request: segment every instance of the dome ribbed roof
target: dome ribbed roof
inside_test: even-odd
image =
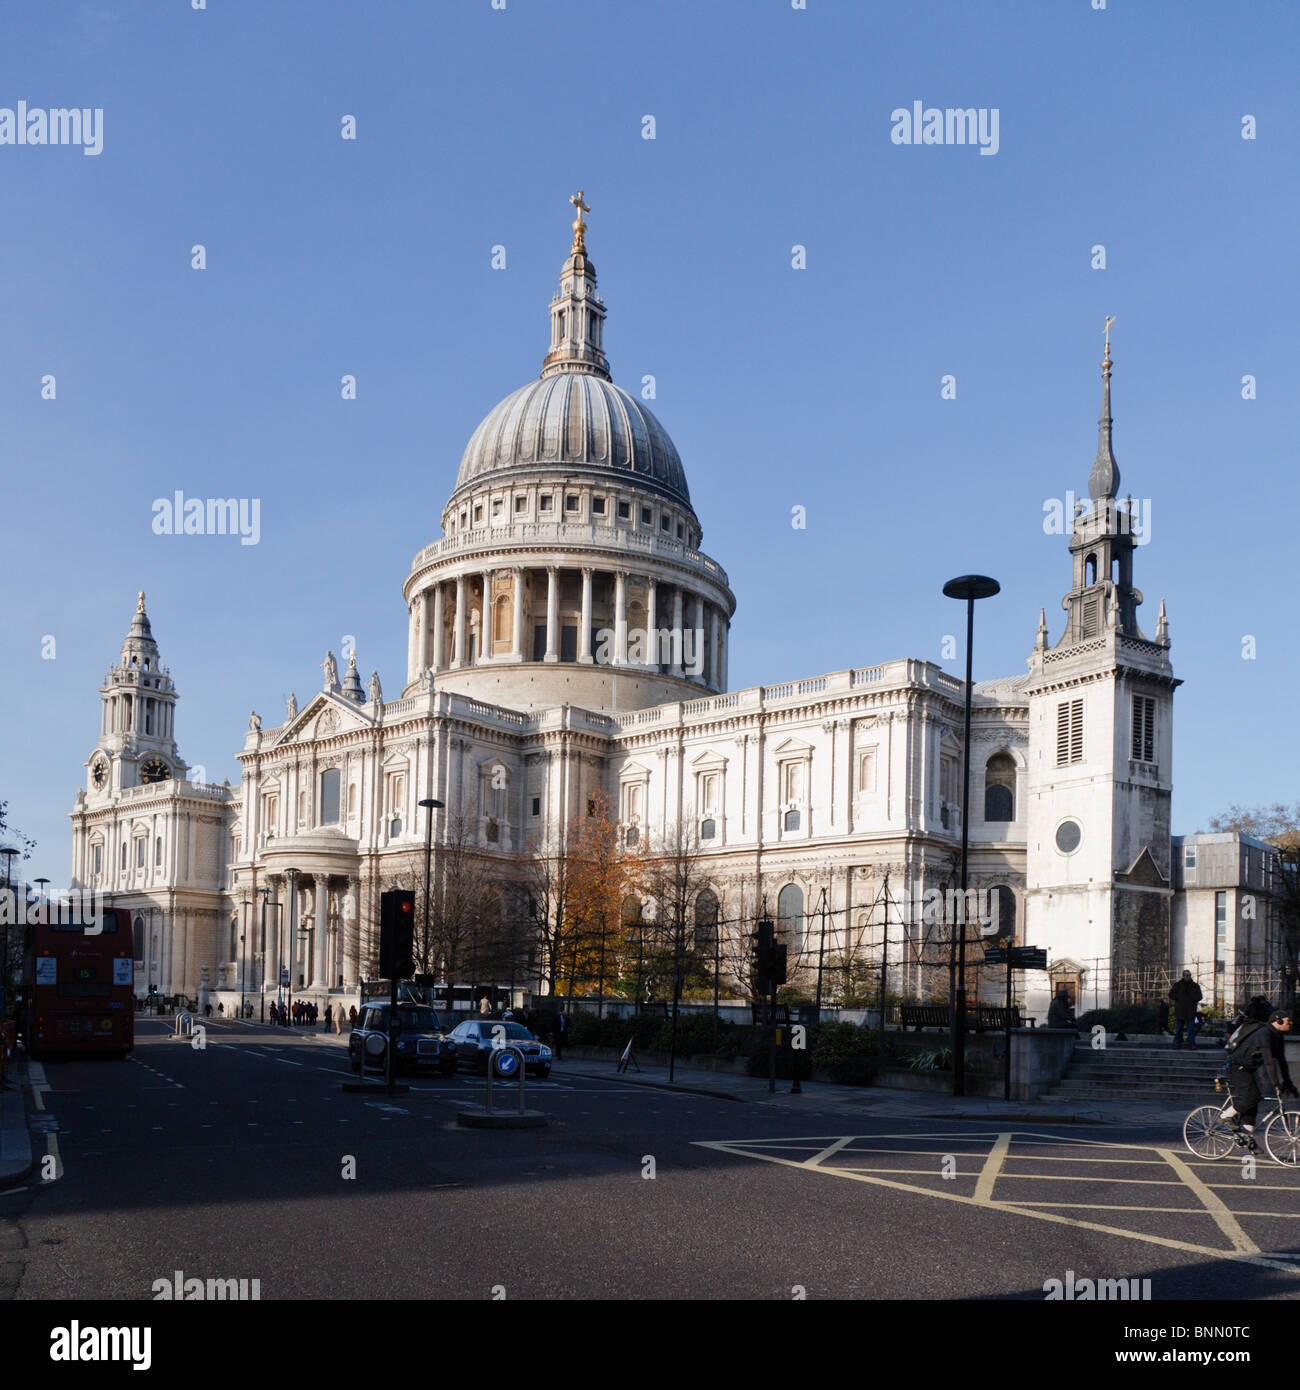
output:
[[[680,457],[665,429],[644,405],[602,376],[584,372],[564,372],[529,383],[502,400],[482,421],[471,438],[461,460],[456,491],[496,475],[548,466],[608,470],[629,485],[658,491],[689,505],[689,492]]]

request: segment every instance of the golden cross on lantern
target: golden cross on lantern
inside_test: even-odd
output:
[[[137,611],[141,613],[145,612],[145,595],[143,591],[138,591],[138,604]]]
[[[579,190],[576,195],[571,195],[570,200],[577,210],[577,217],[572,225],[572,229],[574,233],[573,252],[585,252],[585,236],[586,224],[583,220],[583,213],[591,211],[591,207],[584,202],[583,190]]]

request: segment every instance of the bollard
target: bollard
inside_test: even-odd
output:
[[[493,1089],[493,1077],[498,1065],[498,1058],[510,1053],[515,1058],[518,1069],[518,1098],[517,1111],[521,1116],[525,1110],[525,1062],[523,1053],[520,1049],[511,1045],[494,1048],[490,1054],[486,1070],[487,1074],[485,1113],[489,1115],[494,1114],[492,1101]]]

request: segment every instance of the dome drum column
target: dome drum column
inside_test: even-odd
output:
[[[465,664],[466,642],[466,592],[465,575],[456,575],[455,611],[454,618],[454,641],[452,669],[461,669]]]
[[[657,581],[651,576],[647,582],[646,628],[643,653],[643,663],[647,668],[658,672],[658,640],[656,607]]]
[[[581,664],[594,664],[591,649],[592,608],[592,568],[585,565],[582,569],[582,589],[578,660]]]
[[[512,571],[513,589],[512,637],[512,661],[522,663],[524,659],[523,640],[523,591],[526,571],[521,567],[517,567]]]
[[[615,571],[615,642],[613,664],[622,667],[627,666],[627,620],[626,605],[627,575],[623,570]]]
[[[443,586],[440,581],[433,588],[432,642],[427,669],[436,673],[442,669],[443,618]]]
[[[558,662],[558,570],[556,566],[547,566],[547,605],[545,662],[550,663]]]
[[[683,643],[683,591],[680,585],[675,585],[673,593],[671,647],[671,661],[670,674],[676,678],[683,678]]]

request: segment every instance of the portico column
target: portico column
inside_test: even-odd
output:
[[[694,621],[693,625],[691,663],[693,667],[698,666],[698,672],[692,678],[706,685],[708,679],[704,648],[704,603],[702,595],[696,593],[694,605]]]
[[[423,591],[417,596],[417,654],[418,670],[417,675],[422,677],[428,669],[428,610],[427,593]]]
[[[680,586],[674,586],[672,616],[671,674],[676,677],[682,677],[683,673],[684,638],[683,627],[683,594]]]
[[[456,586],[454,630],[454,642],[452,668],[459,668],[464,665],[466,645],[466,589],[465,576],[461,574],[456,576]]]
[[[615,641],[614,664],[621,666],[626,665],[627,661],[626,587],[626,573],[620,570],[615,573]]]
[[[582,567],[581,611],[578,662],[589,664],[593,662],[590,643],[592,598],[592,567]]]
[[[342,971],[345,989],[351,989],[357,985],[359,978],[360,952],[360,921],[359,898],[360,884],[358,876],[349,876],[347,889],[350,912],[346,915],[341,914],[341,941]]]
[[[710,628],[708,648],[708,658],[707,679],[714,689],[720,688],[719,615],[716,605],[709,605]]]
[[[431,670],[435,672],[442,670],[443,650],[443,587],[441,581],[434,586],[432,636],[428,665]]]
[[[516,568],[513,572],[513,610],[512,633],[512,659],[518,662],[523,661],[523,603],[524,569]]]
[[[327,964],[328,936],[328,875],[318,873],[315,877],[315,938],[313,942],[313,962],[310,983],[318,987],[328,985]]]
[[[647,587],[647,611],[644,656],[644,663],[657,671],[658,657],[658,646],[656,604],[657,585],[654,578],[650,578]]]
[[[558,619],[558,577],[557,566],[547,566],[548,588],[547,597],[546,646],[544,660],[549,663],[558,661],[557,641]]]

